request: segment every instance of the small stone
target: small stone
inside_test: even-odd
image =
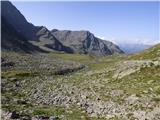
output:
[[[49,120],[57,120],[60,119],[56,116],[51,116],[50,115]]]
[[[20,118],[19,114],[16,113],[16,111],[13,111],[11,115],[11,119],[19,119]]]
[[[99,97],[97,99],[98,101],[101,100]]]
[[[92,117],[97,117],[97,114],[95,113],[93,113],[89,116]]]

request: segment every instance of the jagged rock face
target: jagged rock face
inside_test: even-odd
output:
[[[9,24],[13,26],[16,31],[23,35],[26,39],[31,40],[37,40],[36,31],[35,26],[30,23],[28,23],[24,16],[19,12],[21,11],[18,11],[16,7],[12,5],[12,3],[8,1],[1,1],[1,16],[5,18],[5,20],[9,22]]]
[[[71,31],[65,30],[63,31],[53,30],[51,31],[53,35],[65,45],[72,48],[73,49],[75,53],[85,54],[102,55],[109,55],[117,53],[123,53],[123,52],[119,47],[115,45],[111,42],[102,40],[96,37],[91,33],[88,31]]]
[[[125,52],[119,48],[120,47],[109,41],[103,40],[102,40],[103,42],[108,48],[111,52],[113,54],[120,53],[120,54]]]
[[[51,33],[46,27],[42,26],[41,27],[37,27],[37,33],[36,34],[40,42],[43,42],[45,47],[46,47],[59,51],[64,51],[68,53],[73,53],[73,50],[69,47],[64,46],[60,41],[55,38],[53,34],[51,34]]]

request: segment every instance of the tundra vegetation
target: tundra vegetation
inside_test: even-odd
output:
[[[2,51],[2,61],[1,88],[2,110],[2,119],[10,118],[17,119],[42,119],[65,120],[136,120],[156,120],[160,119],[160,53],[160,44],[139,53],[131,55],[113,55],[101,57],[92,56],[92,55],[69,54],[56,52],[29,54],[5,51]]]

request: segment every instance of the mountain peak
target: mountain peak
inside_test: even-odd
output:
[[[94,36],[94,34],[89,31],[84,30],[78,31],[63,30],[60,30],[52,32],[51,33],[66,46],[71,47],[75,53],[85,54],[102,55],[109,55],[117,53],[123,53],[123,51],[117,46],[110,42],[102,40],[101,39]]]

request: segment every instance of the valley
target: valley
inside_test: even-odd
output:
[[[8,120],[14,119],[19,120],[160,120],[160,44],[157,44],[149,48],[144,46],[145,50],[131,54],[127,54],[117,45],[110,41],[99,38],[91,32],[87,30],[60,30],[53,28],[50,30],[44,26],[36,26],[29,22],[27,20],[17,8],[9,1],[1,1],[1,84],[1,120]],[[126,47],[124,42],[124,46],[129,53],[142,49],[142,46],[138,44],[129,46]],[[103,32],[105,27],[98,23],[101,27],[100,31]],[[94,15],[94,20],[104,20],[102,19],[97,19]],[[105,31],[109,36],[111,28],[109,31]],[[57,4],[54,1],[52,5]],[[113,20],[109,19],[109,23]],[[55,21],[51,24],[55,25]],[[117,28],[113,24],[113,28]],[[36,18],[36,21],[41,20]],[[128,50],[133,48],[133,51]],[[52,4],[46,2],[45,4]],[[46,7],[42,5],[41,8]]]
[[[155,56],[150,59],[142,59],[142,53],[137,55],[115,55],[103,57],[98,57],[86,55],[70,54],[54,52],[37,54],[32,56],[28,54],[9,52],[2,52],[2,109],[9,111],[15,111],[20,117],[28,119],[33,118],[36,116],[40,118],[43,117],[49,118],[54,117],[57,119],[67,120],[90,119],[104,119],[111,120],[109,119],[118,120],[137,119],[141,120],[146,119],[150,120],[153,119],[158,119],[160,108],[159,88],[160,76],[159,74],[160,70],[160,64],[159,57]],[[159,44],[155,47],[146,51],[152,56],[153,53],[153,49],[159,51],[154,51],[156,54],[160,54],[159,49]],[[67,69],[67,73],[63,72]]]

